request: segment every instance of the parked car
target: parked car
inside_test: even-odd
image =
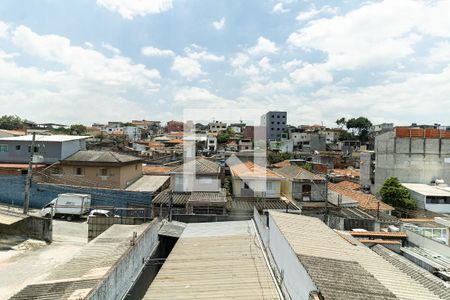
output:
[[[75,218],[78,218],[88,213],[90,208],[91,202],[91,195],[85,194],[66,193],[64,194],[59,194],[57,198],[54,199],[43,207],[39,214],[40,216],[47,217],[55,217],[53,218],[61,217],[66,218],[67,221],[70,221]]]

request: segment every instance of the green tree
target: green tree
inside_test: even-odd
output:
[[[269,164],[274,164],[291,158],[291,153],[285,153],[273,152],[269,152],[267,157]]]
[[[230,134],[226,132],[222,133],[220,133],[217,137],[217,141],[219,144],[223,144],[229,141],[230,137]]]
[[[357,118],[352,118],[348,120],[347,119],[346,125],[347,129],[351,130],[353,134],[354,135],[358,137],[361,142],[367,142],[369,138],[369,134],[372,126],[372,122],[365,117],[359,117]]]
[[[2,115],[4,116],[0,117],[0,129],[12,130],[25,128],[25,120],[22,120],[21,118],[16,115]]]
[[[71,125],[69,130],[69,134],[72,135],[85,135],[87,133],[87,129],[84,125],[78,124],[74,124],[76,125]]]
[[[311,164],[310,163],[306,163],[302,166],[303,168],[304,169],[311,172],[313,171],[313,168]]]
[[[340,128],[344,128],[346,126],[347,122],[347,121],[345,117],[343,117],[341,118],[337,120],[336,119],[336,123]]]
[[[384,183],[380,190],[380,194],[382,198],[383,202],[387,203],[395,207],[406,209],[410,209],[411,210],[416,208],[416,202],[412,198],[410,192],[399,182],[398,178],[394,177],[389,177]]]

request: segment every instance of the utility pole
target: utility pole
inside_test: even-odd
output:
[[[34,151],[36,134],[34,131],[32,135],[32,140],[30,150],[30,157],[28,166],[28,170],[26,178],[25,186],[24,199],[23,210],[23,214],[28,214],[29,206],[30,191],[32,174],[32,166],[34,154]]]

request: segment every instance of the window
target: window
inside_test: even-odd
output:
[[[21,145],[16,145],[15,149],[16,147],[16,151],[20,151],[21,149]]]
[[[75,168],[75,175],[79,176],[83,176],[84,174],[84,169],[80,167],[76,167],[78,168]]]
[[[106,168],[100,168],[100,170],[99,175],[102,176],[108,176],[108,169]],[[80,175],[82,174],[78,174],[76,175]]]
[[[33,151],[34,153],[38,153],[39,151],[39,146],[35,146]],[[28,152],[31,152],[31,146],[28,146]]]
[[[287,117],[283,115],[282,118],[286,118]]]
[[[280,124],[280,122],[277,122],[277,124]]]
[[[4,145],[0,145],[0,153],[3,152],[8,152],[8,145],[2,144]]]
[[[266,184],[266,190],[270,191],[274,189],[273,184],[273,182],[271,181],[267,181]]]
[[[278,118],[280,118],[279,114],[277,117]]]

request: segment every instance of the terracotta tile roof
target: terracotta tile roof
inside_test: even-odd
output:
[[[325,181],[325,177],[317,175],[299,166],[295,165],[290,165],[292,166],[287,166],[276,170],[276,172],[284,177],[294,180],[304,180],[308,181],[312,180],[317,181]]]
[[[329,189],[337,193],[348,197],[358,202],[358,207],[363,208],[361,209],[377,210],[378,206],[378,201],[380,205],[380,210],[389,211],[394,209],[393,207],[379,200],[374,196],[370,194],[366,194],[344,187],[339,186],[333,183],[328,183]]]
[[[6,134],[10,134],[14,136],[22,136],[27,134],[23,131],[17,130],[12,130],[0,129],[0,134],[2,133]]]
[[[360,177],[360,171],[356,169],[334,169],[331,171],[338,175],[341,175],[351,177]]]
[[[170,171],[174,169],[173,167],[161,166],[142,166],[143,174],[169,174]]]
[[[349,189],[354,190],[359,190],[361,187],[361,185],[357,183],[349,181],[343,181],[335,184],[340,187]]]
[[[250,161],[248,161],[244,163],[241,163],[230,166],[230,169],[232,176],[237,176],[243,178],[247,177],[256,178],[263,178],[265,177],[273,179],[282,179],[283,177],[268,169],[260,166]]]
[[[164,143],[175,144],[182,144],[183,142],[183,140],[181,139],[175,139],[167,141]]]
[[[274,167],[278,168],[282,168],[288,166],[292,165],[291,164],[290,160],[286,160],[273,164]]]
[[[26,170],[28,168],[28,164],[0,164],[0,169],[21,169]],[[33,168],[40,168],[46,166],[44,165],[34,165],[33,163]]]

